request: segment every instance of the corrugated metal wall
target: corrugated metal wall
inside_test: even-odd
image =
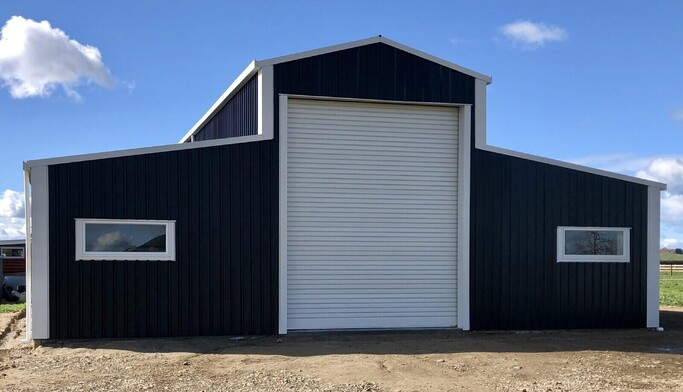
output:
[[[206,335],[268,334],[277,332],[277,218],[277,143],[266,141],[57,165],[49,167],[50,212],[50,337],[57,338],[124,337]],[[156,219],[176,220],[177,261],[74,261],[74,218]]]
[[[528,329],[645,327],[647,215],[647,186],[488,152],[476,150],[472,157],[471,284],[471,328],[476,329]],[[606,226],[631,227],[631,263],[556,263],[556,228],[562,226]]]
[[[288,103],[288,179],[287,188],[288,242],[288,329],[450,327],[457,325],[457,257],[458,109],[444,106],[406,105],[290,99]]]
[[[422,102],[466,103],[474,103],[474,78],[443,66],[381,43],[368,45],[275,65],[275,105],[279,93],[337,97]]]
[[[224,107],[219,110],[195,135],[194,140],[198,141],[252,135],[258,134],[258,77],[254,76],[239,90],[231,100],[226,103]]]

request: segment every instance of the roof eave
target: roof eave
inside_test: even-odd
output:
[[[591,167],[540,156],[494,146],[486,145],[476,147],[481,150],[514,157],[573,170],[611,178],[656,188],[664,192],[667,188],[667,184],[651,180]]]

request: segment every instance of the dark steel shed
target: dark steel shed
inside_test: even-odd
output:
[[[666,185],[486,145],[486,87],[492,78],[381,37],[373,38],[263,61],[253,61],[199,121],[176,145],[31,161],[25,163],[27,190],[32,196],[27,213],[32,220],[29,260],[29,333],[33,339],[113,337],[268,334],[310,329],[397,328],[521,329],[658,327],[659,193]]]

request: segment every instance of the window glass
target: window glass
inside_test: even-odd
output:
[[[127,260],[131,261],[154,260],[175,260],[175,221],[169,220],[133,220],[93,219],[75,218],[75,260]]]
[[[1,254],[6,258],[24,258],[24,248],[18,247],[2,247],[4,248],[0,248],[0,254]]]
[[[581,230],[565,230],[565,255],[624,255],[623,242],[623,237],[624,233],[620,231]]]
[[[86,223],[85,228],[85,250],[88,252],[158,252],[162,253],[166,252],[166,226],[158,224],[129,224],[107,223]]]
[[[557,262],[630,262],[630,228],[610,227],[581,227],[559,226],[557,233]]]

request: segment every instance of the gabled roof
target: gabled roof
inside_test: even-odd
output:
[[[306,58],[325,54],[329,53],[378,43],[382,43],[449,68],[478,79],[484,80],[488,83],[493,82],[491,77],[453,63],[421,51],[391,40],[380,35],[381,36],[374,37],[322,48],[274,58],[260,61],[255,61],[256,67],[263,67]]]
[[[377,43],[382,43],[443,66],[484,81],[489,85],[492,81],[491,77],[453,63],[402,44],[391,40],[380,35],[381,36],[374,37],[308,51],[277,57],[265,60],[253,60],[238,77],[189,131],[180,139],[179,143],[184,143],[192,138],[233,96],[248,81],[262,68],[282,63],[363,46],[369,45]]]

